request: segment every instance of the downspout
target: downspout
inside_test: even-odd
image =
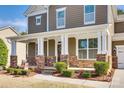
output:
[[[49,30],[49,6],[47,6],[47,33]]]

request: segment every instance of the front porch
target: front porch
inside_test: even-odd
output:
[[[15,61],[15,65],[17,63],[16,46],[16,42],[22,42],[27,44],[27,57],[26,61],[29,65],[29,67],[34,67],[42,69],[46,67],[53,67],[55,62],[65,61],[68,65],[68,68],[93,68],[94,66],[94,62],[97,60],[110,62],[111,50],[111,39],[108,31],[107,25],[99,25],[97,26],[83,27],[70,29],[66,29],[64,30],[47,32],[32,34],[16,37],[11,38],[12,42],[12,47],[11,60],[11,67]],[[12,57],[12,56],[16,58],[14,60]]]

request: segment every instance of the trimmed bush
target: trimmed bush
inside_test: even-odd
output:
[[[27,75],[29,72],[30,71],[22,69],[12,68],[7,68],[7,72],[13,75]]]
[[[94,65],[96,73],[96,74],[100,76],[102,75],[106,75],[109,68],[109,64],[110,63],[106,62],[97,61],[97,63],[96,61]]]
[[[86,78],[90,78],[92,74],[90,73],[92,72],[86,71],[82,73],[81,76],[81,77]]]
[[[72,77],[74,75],[74,71],[72,70],[63,70],[62,73],[63,76],[68,77]]]
[[[60,73],[63,73],[61,72],[67,68],[67,64],[64,62],[56,62],[55,65],[56,70]]]
[[[2,39],[0,39],[0,66],[1,66],[5,67],[7,63],[8,55],[8,50],[6,45]]]

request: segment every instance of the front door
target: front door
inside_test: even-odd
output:
[[[60,60],[61,50],[61,43],[58,43],[57,47],[57,51],[58,57],[57,59],[59,63]]]
[[[120,46],[122,45],[118,46],[117,47],[117,51],[118,63],[118,68],[124,68],[124,46]]]

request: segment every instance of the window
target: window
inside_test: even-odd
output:
[[[57,29],[61,28],[65,28],[65,9],[67,8],[59,8],[61,9],[57,9],[56,12],[56,27]]]
[[[88,59],[96,59],[97,49],[98,45],[97,47],[97,38],[92,38],[90,39],[79,39],[78,44],[78,49],[79,59],[85,59],[83,60]]]
[[[84,8],[84,24],[87,24],[85,25],[90,24],[94,24],[95,22],[95,6],[93,5],[85,5]]]
[[[36,23],[36,25],[41,25],[41,16],[37,16],[35,17]]]

